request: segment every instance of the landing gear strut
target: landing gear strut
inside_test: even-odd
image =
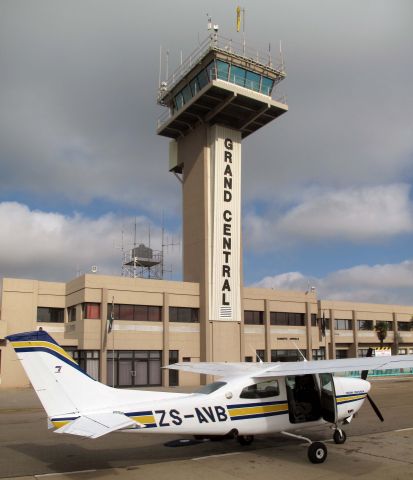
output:
[[[322,463],[326,460],[327,456],[327,448],[325,444],[321,442],[312,442],[309,438],[301,436],[287,432],[283,431],[279,433],[294,438],[306,441],[309,445],[307,454],[309,459],[311,463],[317,464]]]

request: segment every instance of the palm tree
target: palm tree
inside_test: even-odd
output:
[[[380,342],[380,345],[383,346],[384,341],[387,336],[388,328],[388,323],[383,321],[379,321],[381,322],[377,322],[374,328],[376,332],[378,338]]]

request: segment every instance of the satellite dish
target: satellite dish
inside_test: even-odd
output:
[[[98,269],[99,268],[95,265],[94,264],[91,268],[91,272],[93,273],[97,273]]]

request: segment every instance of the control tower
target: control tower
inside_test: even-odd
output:
[[[183,205],[183,281],[199,283],[200,289],[201,360],[202,361],[241,361],[245,355],[242,349],[243,322],[242,293],[243,278],[242,272],[241,207],[241,143],[243,139],[286,112],[288,108],[284,101],[275,99],[276,86],[286,76],[282,65],[273,65],[270,54],[260,54],[230,40],[218,36],[218,27],[211,28],[209,36],[178,68],[166,81],[160,84],[157,102],[168,109],[158,122],[157,133],[172,139],[169,149],[169,167],[182,181]],[[251,160],[260,168],[259,151]]]

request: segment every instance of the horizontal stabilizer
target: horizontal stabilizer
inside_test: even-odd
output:
[[[89,438],[97,438],[112,432],[130,427],[140,428],[144,428],[144,426],[139,424],[122,413],[99,413],[82,416],[74,420],[55,431],[55,433],[62,433],[82,436]]]

